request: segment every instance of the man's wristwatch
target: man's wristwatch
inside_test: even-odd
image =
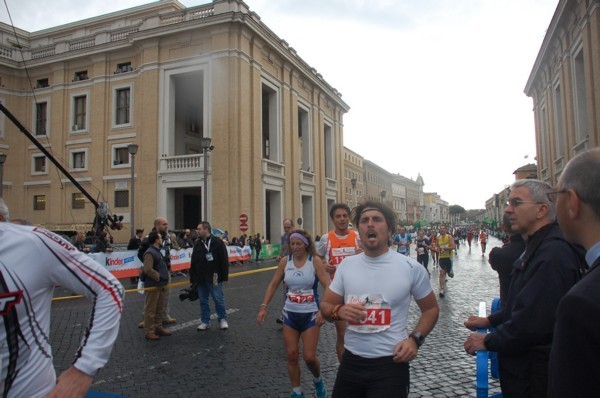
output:
[[[418,348],[424,343],[425,339],[425,337],[419,332],[413,332],[408,336],[411,338],[416,342]]]

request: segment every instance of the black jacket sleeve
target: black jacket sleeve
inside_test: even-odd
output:
[[[600,295],[598,291],[598,284],[599,280],[598,276],[592,283],[588,283],[589,289],[578,289],[579,285],[575,287],[579,292],[571,291],[560,303],[557,314],[557,321],[549,368],[549,381],[548,398],[572,396],[577,397],[600,397],[600,381],[598,377],[600,370],[600,333],[593,315],[600,313]],[[585,276],[581,283],[588,282]]]
[[[218,246],[216,247],[218,262],[219,260],[220,278],[220,282],[228,281],[229,273],[229,261],[228,252],[227,248],[221,239],[217,238]]]
[[[526,353],[531,347],[551,344],[555,319],[555,314],[559,301],[578,280],[578,261],[575,255],[566,242],[559,240],[551,240],[542,243],[535,256],[520,273],[512,278],[509,294],[512,304],[510,315],[504,314],[504,322],[497,326],[496,330],[486,336],[485,345],[488,350],[511,355]]]
[[[190,283],[204,283],[204,278],[202,277],[201,268],[204,261],[205,263],[205,249],[201,241],[201,239],[197,239],[193,247],[190,263]]]

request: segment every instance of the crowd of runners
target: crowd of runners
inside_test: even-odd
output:
[[[437,228],[430,228],[426,230],[419,230],[414,238],[407,232],[405,228],[401,228],[399,233],[394,237],[393,241],[396,246],[399,253],[410,256],[410,244],[414,243],[416,250],[416,260],[425,267],[429,275],[429,264],[431,264],[433,269],[439,269],[439,296],[444,297],[446,293],[445,286],[448,277],[453,278],[454,276],[452,258],[456,256],[461,245],[467,245],[469,253],[474,247],[480,247],[483,258],[486,254],[487,244],[489,234],[493,232],[482,226],[476,225],[453,227],[449,228],[445,225],[441,225]],[[498,236],[503,240],[504,236]]]
[[[256,319],[259,324],[263,324],[269,311],[275,311],[278,323],[284,324],[284,345],[293,398],[304,397],[300,382],[300,346],[305,364],[313,376],[315,397],[327,397],[317,352],[320,326],[328,320],[334,322],[336,330],[336,351],[340,366],[332,396],[362,396],[368,391],[408,390],[408,371],[407,362],[415,357],[419,347],[437,320],[438,306],[431,288],[429,265],[439,269],[439,296],[444,297],[447,277],[454,278],[453,259],[460,245],[480,246],[484,256],[488,232],[476,225],[448,228],[444,225],[411,233],[403,226],[395,233],[395,221],[386,207],[376,203],[367,203],[352,211],[346,204],[336,203],[330,209],[329,214],[333,228],[315,241],[304,230],[295,229],[292,219],[285,219],[281,253],[277,258],[278,267],[260,305]],[[413,332],[407,335],[405,323],[411,294],[422,311],[421,320]],[[271,301],[282,282],[284,291],[284,308],[270,309]],[[389,350],[369,348],[364,344],[374,342],[389,346]],[[356,266],[356,271],[338,275],[341,269],[337,268],[344,259],[344,271]],[[319,308],[318,284],[327,290]],[[375,375],[386,375],[375,386],[371,385]],[[378,263],[371,269],[365,270],[363,261]],[[397,280],[411,281],[409,286],[398,286]],[[393,353],[393,361],[387,363],[385,352]],[[377,234],[378,224],[385,224]],[[375,283],[371,288],[367,280]],[[379,272],[369,273],[380,267]],[[388,279],[399,272],[396,278]],[[385,295],[381,293],[389,287]]]

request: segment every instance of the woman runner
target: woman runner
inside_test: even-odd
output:
[[[315,394],[317,398],[326,398],[327,394],[320,370],[320,363],[316,354],[320,330],[320,326],[325,323],[318,309],[318,303],[317,284],[320,282],[324,289],[329,285],[329,278],[319,257],[314,256],[314,244],[309,234],[302,230],[297,230],[291,233],[289,243],[290,252],[288,256],[281,259],[272,280],[268,286],[262,303],[256,319],[259,325],[263,325],[267,312],[267,308],[280,283],[284,280],[286,289],[286,297],[283,310],[284,324],[283,330],[285,347],[287,355],[287,366],[292,388],[291,398],[304,398],[300,384],[299,349],[299,340],[303,341],[303,351],[302,355],[307,366],[314,378]]]

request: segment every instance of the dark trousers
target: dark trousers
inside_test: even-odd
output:
[[[428,267],[429,255],[427,252],[426,254],[418,255],[417,256],[417,261],[421,264],[427,269]]]
[[[544,348],[540,349],[532,349],[528,353],[517,356],[498,354],[499,362],[500,380],[502,392],[504,397],[513,398],[545,398],[547,395],[548,375],[549,349]]]
[[[347,350],[345,350],[338,371],[333,391],[332,398],[404,398],[408,397],[409,389],[409,367],[408,363],[397,363],[393,362],[392,357],[370,358],[365,358],[355,355]]]

